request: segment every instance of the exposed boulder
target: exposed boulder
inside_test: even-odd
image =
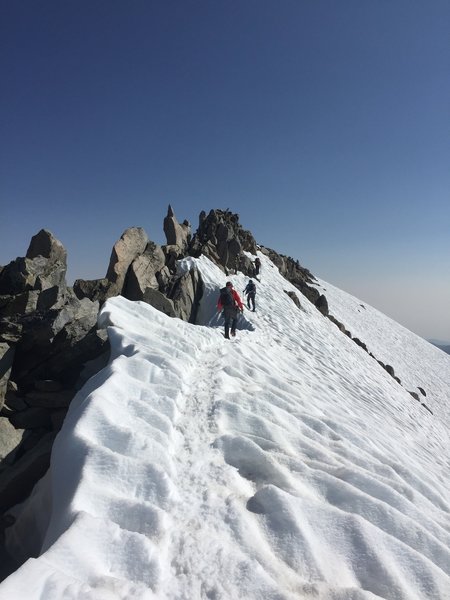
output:
[[[339,321],[332,315],[329,314],[327,315],[331,322],[335,324],[337,328],[348,336],[348,337],[352,337],[352,335],[345,326],[344,324]]]
[[[14,379],[22,389],[28,389],[33,386],[36,379],[55,379],[59,381],[65,381],[66,386],[74,383],[84,363],[102,351],[105,340],[97,337],[96,326],[99,304],[86,298],[80,300],[71,292],[63,309],[58,311],[52,310],[44,314],[36,313],[23,321],[23,332],[22,337],[16,348],[16,355],[13,368]]]
[[[12,295],[4,295],[0,296],[0,314],[2,319],[13,317],[19,314],[29,314],[33,312],[37,309],[40,292],[36,290],[27,291]]]
[[[149,287],[145,291],[143,301],[151,305],[158,310],[171,317],[177,317],[175,310],[173,301],[168,298],[162,293],[158,290]]]
[[[26,254],[26,258],[34,260],[40,256],[47,259],[54,264],[66,265],[67,257],[67,253],[62,243],[54,237],[52,233],[46,229],[42,229],[31,239],[29,247]],[[55,281],[56,285],[62,281],[60,277],[59,281]],[[65,269],[62,276],[65,277]]]
[[[316,308],[325,316],[328,316],[329,309],[328,307],[328,303],[326,298],[323,294],[319,296],[319,297],[315,304]]]
[[[356,338],[352,338],[353,342],[363,349],[364,351],[368,352],[368,350],[366,344],[359,339],[360,338],[354,337]]]
[[[149,241],[146,233],[142,227],[133,227],[125,230],[121,237],[115,244],[113,248],[107,273],[106,278],[110,283],[105,297],[110,297],[121,294],[124,285],[127,272],[131,264],[139,255],[143,254]]]
[[[173,301],[175,315],[180,318],[191,323],[195,323],[199,305],[204,289],[203,281],[199,273],[196,269],[192,269],[176,279],[168,293],[169,298]]]
[[[59,302],[63,301],[66,288],[65,277],[67,266],[67,256],[65,248],[49,231],[43,229],[32,238],[25,258],[18,258],[3,268],[0,274],[0,296],[10,296],[9,300],[4,297],[0,302],[0,315],[4,317],[18,313],[31,312],[37,308],[49,308]],[[41,297],[42,306],[38,307],[38,294],[29,292],[34,291],[42,292],[52,289]]]
[[[293,301],[300,310],[301,308],[301,304],[296,293],[292,291],[290,291],[284,290],[284,291]]]
[[[186,249],[190,240],[191,234],[191,227],[188,221],[185,221],[180,225],[176,218],[171,205],[169,205],[167,215],[164,220],[163,227],[168,246],[177,246],[180,250],[180,252],[184,252]]]
[[[390,365],[386,364],[384,367],[387,372],[393,377],[395,377],[395,373],[394,368]]]
[[[149,242],[144,253],[137,257],[132,263],[128,271],[122,295],[131,300],[143,300],[145,291],[148,288],[159,289],[159,283],[156,275],[164,268],[166,260],[164,253],[161,247],[151,242]]]
[[[101,278],[103,279],[89,280],[77,279],[74,283],[73,290],[78,299],[88,298],[92,301],[99,301],[101,305],[105,301],[110,283],[107,278]]]

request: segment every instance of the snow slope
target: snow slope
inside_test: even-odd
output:
[[[358,301],[323,283],[333,313],[374,350],[377,357],[391,364],[412,390],[423,385],[433,415],[290,285],[263,254],[262,282],[258,285],[257,313],[244,312],[236,338],[226,342],[214,307],[218,290],[225,282],[223,273],[204,257],[182,261],[181,270],[196,266],[202,273],[206,289],[200,313],[204,327],[169,318],[144,303],[133,303],[119,297],[108,300],[100,316],[100,325],[107,327],[113,351],[109,365],[89,381],[76,397],[53,449],[51,469],[19,512],[15,528],[7,531],[9,547],[18,556],[37,554],[0,585],[0,600],[113,599],[274,599],[315,598],[334,600],[384,599],[450,599],[450,504],[449,423],[445,404],[450,392],[450,358],[369,307],[358,313]],[[240,291],[248,281],[240,274],[231,278]],[[303,308],[299,309],[284,290],[296,292]]]

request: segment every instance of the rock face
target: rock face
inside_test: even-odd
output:
[[[152,242],[148,242],[145,251],[134,259],[129,268],[126,277],[126,281],[123,291],[123,295],[130,300],[143,300],[147,288],[151,288],[157,290],[159,289],[159,284],[157,276],[165,266],[166,262],[166,258],[162,249]]]
[[[191,227],[188,221],[185,220],[180,226],[174,214],[172,207],[169,204],[168,213],[163,224],[164,232],[166,236],[168,246],[177,246],[181,253],[185,251],[190,240],[191,234]]]
[[[66,289],[65,278],[67,266],[67,254],[62,244],[48,231],[43,229],[32,238],[25,258],[18,258],[3,268],[0,274],[0,304],[2,308],[2,315],[7,311],[12,315],[19,307],[19,313],[24,311],[17,305],[21,302],[29,305],[24,309],[30,312],[36,309],[39,298],[49,307],[60,301]],[[8,311],[7,306],[11,302],[15,304],[15,308]],[[33,293],[47,291],[44,298],[41,294]],[[2,297],[6,295],[8,300]]]
[[[86,361],[98,355],[106,346],[105,333],[97,334],[96,327],[99,304],[86,298],[80,300],[66,284],[66,249],[48,230],[42,230],[32,238],[25,257],[14,260],[0,270],[0,409],[0,505],[5,510],[13,503],[23,500],[48,466],[52,440],[60,427],[69,402],[75,392],[74,386]],[[43,381],[47,381],[47,389],[42,389]]]
[[[143,254],[149,241],[146,232],[141,227],[134,227],[126,230],[121,237],[116,243],[113,248],[106,277],[110,284],[106,296],[109,297],[121,294],[129,267],[132,263],[139,255]]]

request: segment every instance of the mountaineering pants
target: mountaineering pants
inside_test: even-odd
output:
[[[250,310],[251,307],[253,311],[255,311],[255,292],[249,292],[247,295],[247,306]]]
[[[228,306],[223,309],[223,314],[225,322],[225,338],[229,339],[230,329],[231,324],[231,334],[234,335],[236,330],[236,326],[238,314],[238,309],[232,306],[228,307]]]

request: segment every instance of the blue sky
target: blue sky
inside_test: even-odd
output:
[[[69,278],[97,278],[105,275],[112,245],[127,226],[142,225],[152,240],[163,243],[162,221],[170,202],[180,220],[187,218],[196,226],[199,211],[226,207],[239,214],[244,227],[251,229],[258,241],[295,258],[319,276],[369,302],[422,336],[450,340],[450,172],[449,123],[450,89],[450,4],[445,0],[278,0],[42,1],[3,0],[0,9],[0,61],[2,88],[0,99],[0,201],[2,207],[0,265],[25,254],[31,236],[45,226],[69,249]]]

